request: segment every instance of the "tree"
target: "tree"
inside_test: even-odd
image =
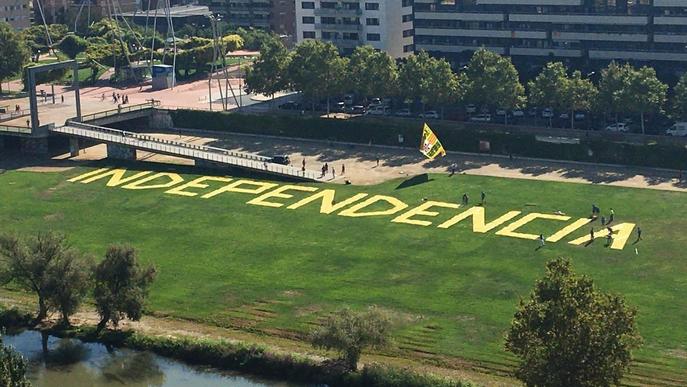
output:
[[[59,49],[70,58],[75,59],[80,53],[85,52],[88,46],[88,42],[84,38],[77,36],[73,34],[70,34],[60,41],[58,45]]]
[[[674,88],[674,94],[672,104],[671,114],[672,118],[679,121],[683,121],[687,120],[687,73],[684,73],[680,78],[678,82]]]
[[[546,107],[550,107],[556,109],[560,109],[563,105],[565,84],[567,78],[566,74],[567,70],[563,63],[559,62],[549,62],[542,70],[535,79],[528,83],[529,95],[528,101],[535,106]],[[551,117],[549,120],[549,126],[551,126]]]
[[[568,108],[570,112],[571,128],[574,128],[575,111],[590,111],[593,103],[598,95],[598,90],[590,80],[582,78],[581,71],[575,71],[570,78],[566,78],[563,86],[561,106]]]
[[[606,386],[618,384],[624,372],[628,367],[632,359],[631,351],[640,345],[641,338],[635,326],[636,310],[627,306],[622,297],[600,292],[595,288],[592,280],[585,276],[577,276],[568,260],[560,258],[547,263],[545,276],[536,282],[535,287],[528,301],[521,300],[506,338],[506,349],[521,359],[515,375],[528,386]]]
[[[389,317],[384,313],[374,307],[363,313],[356,313],[347,308],[345,308],[330,316],[321,328],[314,330],[311,334],[311,343],[317,348],[332,349],[341,353],[342,359],[351,370],[357,369],[357,363],[364,348],[380,348],[388,344],[391,325]]]
[[[409,56],[401,67],[399,73],[398,82],[401,93],[405,98],[419,99],[423,106],[423,112],[428,104],[435,107],[441,106],[443,111],[444,106],[457,102],[461,97],[461,92],[459,78],[451,69],[449,63],[445,60],[431,57],[427,52],[422,51],[418,54]]]
[[[54,272],[54,267],[68,259],[73,252],[69,249],[65,236],[53,233],[40,233],[33,237],[23,239],[10,235],[0,237],[0,256],[4,261],[4,271],[2,277],[6,282],[13,281],[26,290],[34,292],[38,298],[38,310],[36,321],[40,322],[47,316],[49,305],[49,299],[51,287],[51,276]]]
[[[417,54],[413,54],[407,57],[405,61],[400,68],[398,81],[400,95],[407,99],[422,99],[428,89],[429,80],[431,76],[431,61],[432,59],[426,51],[422,51]]]
[[[69,250],[64,253],[61,259],[55,262],[48,271],[47,298],[49,306],[60,311],[62,318],[62,324],[66,327],[70,326],[69,317],[77,311],[81,303],[91,288],[91,275],[93,271],[93,265],[90,259],[86,259],[80,254],[74,250]]]
[[[258,93],[274,97],[275,93],[284,90],[288,87],[288,81],[286,77],[290,59],[289,52],[280,40],[275,38],[266,41],[263,46],[259,57],[252,66],[247,69],[246,78],[246,88],[249,93]]]
[[[655,69],[645,66],[638,70],[633,69],[631,80],[629,87],[629,111],[640,115],[641,127],[642,133],[645,134],[645,114],[660,111],[665,103],[668,86],[657,78]]]
[[[327,107],[329,112],[329,97],[342,92],[346,78],[347,59],[340,57],[337,49],[332,43],[315,40],[308,40],[297,46],[288,67],[288,78],[293,89],[300,91],[308,98],[314,103],[325,97],[328,99]]]
[[[94,273],[95,288],[94,293],[96,308],[101,319],[97,327],[98,332],[102,331],[110,320],[116,326],[123,317],[136,321],[140,320],[144,304],[149,288],[156,276],[156,271],[154,267],[140,267],[136,252],[131,246],[110,246],[106,252],[105,259],[96,266]]]
[[[12,349],[5,346],[2,342],[2,338],[0,336],[0,386],[13,387],[31,387],[30,383],[26,378],[27,362],[23,357]]]
[[[378,97],[389,96],[395,92],[398,79],[398,69],[394,60],[386,52],[375,50],[372,46],[366,45],[364,46],[359,46],[355,49],[350,58],[350,62],[349,87],[356,95],[364,97]]]
[[[20,35],[15,32],[9,24],[2,22],[0,24],[0,95],[2,92],[2,81],[10,77],[20,73],[23,67],[29,61],[29,53]]]
[[[465,83],[466,100],[479,105],[511,110],[520,106],[525,103],[524,88],[520,82],[518,72],[510,60],[484,48],[480,48],[475,52],[467,66],[465,73]],[[507,123],[507,114],[505,114],[505,122]]]
[[[633,69],[631,65],[627,64],[620,66],[613,60],[601,73],[601,80],[599,84],[599,91],[597,101],[597,108],[606,113],[614,114],[616,123],[618,122],[618,114],[626,112],[630,102],[630,85],[632,81],[632,75]]]

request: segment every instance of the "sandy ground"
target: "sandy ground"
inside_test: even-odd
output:
[[[611,167],[542,160],[514,159],[484,155],[467,155],[450,153],[447,157],[432,161],[426,159],[415,149],[397,149],[364,145],[356,145],[231,134],[221,134],[205,132],[179,131],[178,134],[158,133],[153,134],[165,139],[215,146],[232,150],[267,155],[288,154],[295,166],[300,167],[305,160],[307,170],[319,171],[326,162],[335,174],[328,173],[324,181],[343,184],[348,179],[353,185],[365,185],[376,184],[393,179],[410,177],[426,173],[449,173],[452,163],[456,168],[456,173],[485,176],[591,184],[601,184],[614,186],[687,192],[687,181],[679,178],[679,172],[645,168]],[[59,171],[84,161],[99,160],[106,157],[106,146],[102,144],[83,149],[77,157],[72,158],[68,153],[57,156],[52,160],[41,161],[33,160],[6,160],[0,164],[0,168],[39,171]],[[191,160],[142,152],[138,152],[138,160],[145,161],[193,165]]]

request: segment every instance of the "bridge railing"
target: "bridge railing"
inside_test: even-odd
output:
[[[131,105],[120,105],[115,109],[108,110],[84,115],[83,114],[81,118],[81,122],[87,122],[118,115],[120,114],[133,112],[151,109],[156,107],[160,105],[160,101],[154,100],[146,103]]]
[[[163,139],[157,137],[70,121],[67,126],[51,129],[56,132],[94,139],[106,142],[120,144],[151,152],[157,152],[218,163],[248,168],[256,170],[314,180],[318,180],[318,175],[312,171],[303,171],[293,167],[279,164],[271,163],[269,157],[262,156],[232,151],[220,148],[174,141]]]
[[[4,125],[0,124],[0,132],[19,134],[26,135],[31,135],[32,131],[30,127],[17,126],[11,125]]]

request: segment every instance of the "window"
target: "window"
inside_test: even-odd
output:
[[[312,1],[303,1],[302,4],[302,9],[314,9],[315,7],[315,3]]]
[[[376,26],[380,25],[379,20],[378,18],[367,18],[366,21],[366,25],[371,26]]]
[[[414,46],[412,45],[407,45],[403,47],[403,49],[404,53],[411,52],[415,51],[414,50]]]
[[[381,38],[380,34],[376,33],[368,33],[367,36],[367,41],[380,41],[381,39]]]
[[[403,37],[409,37],[414,35],[414,31],[411,29],[407,30],[404,30],[403,33]]]
[[[336,7],[336,3],[334,2],[321,2],[320,7],[323,9],[335,9]]]
[[[314,24],[315,22],[315,17],[307,16],[303,16],[302,19],[302,23],[305,24]]]
[[[315,33],[315,31],[303,31],[303,38],[306,39],[314,39],[316,38]]]
[[[365,3],[365,9],[368,10],[379,10],[379,3]]]
[[[407,15],[403,15],[402,18],[402,22],[409,22],[413,20],[413,15],[411,14]]]
[[[321,17],[321,24],[336,24],[336,18],[334,17]]]

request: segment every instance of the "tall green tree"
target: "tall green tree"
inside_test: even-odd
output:
[[[329,97],[343,92],[347,75],[348,60],[340,56],[336,47],[330,42],[326,43],[318,40],[307,40],[296,47],[288,67],[288,78],[293,89],[299,91],[314,104],[323,98],[327,98],[329,111]]]
[[[73,253],[69,247],[64,236],[53,233],[40,233],[35,236],[24,238],[20,238],[14,235],[7,235],[0,237],[0,257],[4,260],[2,278],[7,282],[12,281],[28,291],[34,292],[38,299],[38,311],[36,319],[39,322],[46,318],[49,308],[50,292],[53,279],[51,275],[55,274],[55,266],[69,259]]]
[[[399,73],[399,83],[400,92],[404,98],[419,99],[423,106],[423,112],[428,104],[437,108],[441,107],[443,112],[443,107],[458,102],[462,97],[459,77],[452,71],[448,62],[444,59],[439,59],[431,57],[427,52],[423,51],[417,54],[409,56],[401,67]]]
[[[631,102],[630,87],[633,76],[633,70],[632,66],[628,64],[620,65],[614,61],[601,71],[601,79],[599,85],[599,91],[597,101],[597,109],[605,113],[614,115],[617,124],[619,114],[626,113]]]
[[[88,46],[88,42],[84,38],[77,36],[73,34],[69,34],[63,39],[58,43],[58,48],[71,59],[75,59],[80,53],[85,52]]]
[[[322,327],[311,332],[311,341],[314,347],[339,351],[347,367],[352,370],[356,370],[362,351],[366,348],[378,348],[386,346],[389,341],[391,322],[387,314],[374,307],[365,312],[357,313],[346,308],[336,312],[326,320]]]
[[[596,289],[592,280],[585,276],[576,276],[569,260],[560,258],[547,263],[545,276],[536,282],[529,300],[521,300],[506,338],[506,349],[521,359],[515,375],[528,386],[590,386],[604,386],[617,385],[632,361],[632,350],[640,345],[641,338],[635,326],[636,310],[627,306],[623,298],[617,295],[603,293]]]
[[[542,70],[535,79],[530,81],[528,85],[529,92],[528,96],[528,100],[533,106],[546,107],[557,109],[563,108],[564,100],[564,91],[567,78],[567,68],[560,62],[549,62]],[[551,118],[549,118],[549,126],[551,126]]]
[[[366,45],[357,47],[350,57],[349,74],[350,78],[349,87],[356,95],[364,97],[382,97],[391,95],[395,93],[398,79],[398,70],[395,60],[383,51],[375,50],[372,46]]]
[[[674,88],[674,93],[671,106],[671,115],[673,119],[681,121],[687,121],[687,73],[684,73],[680,78],[678,82]]]
[[[398,83],[399,85],[399,92],[401,96],[407,99],[422,99],[429,88],[429,80],[431,77],[432,59],[427,52],[422,51],[417,54],[413,54],[407,57],[404,63],[400,66]]]
[[[629,103],[628,107],[629,111],[640,116],[642,134],[645,133],[645,114],[658,112],[662,110],[666,100],[668,85],[660,81],[657,77],[655,69],[645,66],[639,69],[633,69],[631,80],[629,87]]]
[[[287,71],[289,64],[291,58],[287,49],[278,38],[273,38],[266,41],[263,45],[259,56],[252,66],[247,68],[246,79],[246,88],[249,93],[258,93],[270,96],[273,98],[275,93],[288,89],[288,84]]]
[[[121,319],[126,317],[137,322],[141,318],[145,301],[147,297],[149,288],[156,276],[156,271],[153,266],[143,267],[139,264],[136,251],[131,246],[110,246],[107,251],[104,260],[97,265],[94,272],[94,279],[95,283],[94,296],[96,307],[100,317],[97,327],[98,332],[105,328],[108,322],[112,322],[116,327]]]
[[[580,71],[574,71],[570,78],[566,78],[563,86],[561,106],[568,109],[570,112],[571,128],[574,128],[575,116],[575,111],[582,111],[586,112],[590,111],[598,95],[598,91],[595,85],[588,79],[583,78]]]
[[[481,106],[511,110],[522,106],[526,100],[523,86],[520,82],[518,72],[510,60],[484,48],[480,48],[474,54],[469,62],[465,71],[465,83],[466,100]],[[505,119],[507,123],[507,113]]]
[[[29,53],[21,36],[13,30],[11,26],[4,22],[0,22],[0,95],[2,92],[2,81],[12,76],[19,74],[24,66],[29,60]]]
[[[62,257],[51,265],[48,274],[48,282],[46,286],[47,300],[50,307],[60,312],[62,317],[62,324],[66,327],[71,326],[69,318],[77,311],[83,300],[91,288],[92,283],[91,276],[93,269],[92,261],[75,250],[70,249],[65,252]]]
[[[19,354],[12,349],[5,346],[2,342],[2,338],[0,336],[0,386],[11,387],[29,387],[31,386],[30,382],[26,379],[27,361]]]

